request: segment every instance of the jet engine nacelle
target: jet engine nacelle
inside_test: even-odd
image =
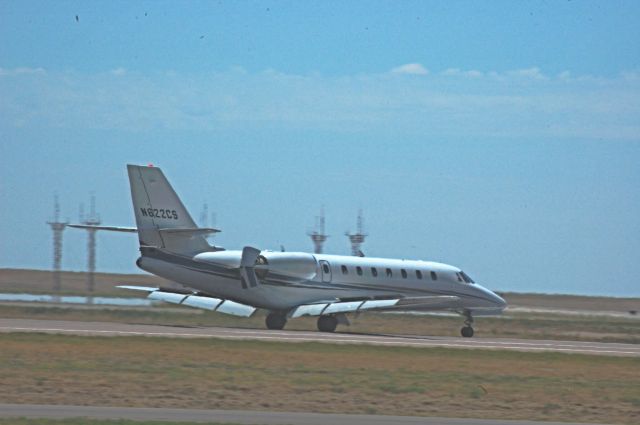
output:
[[[256,272],[259,277],[263,277],[268,274],[279,275],[307,280],[315,277],[317,273],[317,261],[313,255],[306,253],[262,251],[255,265]],[[216,252],[207,252],[196,255],[193,260],[213,264],[228,268],[240,268],[242,255],[242,251],[218,251]]]
[[[277,252],[263,251],[255,268],[257,273],[265,269],[270,273],[308,280],[314,278],[317,273],[317,262],[315,258],[312,254],[305,253],[285,252]],[[259,263],[266,260],[266,264]]]

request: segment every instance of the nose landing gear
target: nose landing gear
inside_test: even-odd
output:
[[[462,337],[469,338],[473,337],[474,333],[474,330],[472,326],[473,322],[473,318],[470,312],[465,310],[464,314],[465,318],[464,324],[466,326],[462,327],[460,332]]]

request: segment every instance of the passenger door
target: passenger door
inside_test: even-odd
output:
[[[323,282],[331,282],[332,278],[331,266],[330,265],[328,261],[324,260],[320,260],[319,262],[321,271],[322,279]]]

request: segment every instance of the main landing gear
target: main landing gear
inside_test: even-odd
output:
[[[331,315],[323,315],[318,318],[317,325],[318,329],[322,332],[334,332],[336,329],[338,324],[338,320],[335,316]]]
[[[474,334],[474,330],[472,326],[473,322],[473,317],[472,317],[470,312],[465,312],[464,314],[465,318],[464,322],[465,326],[461,328],[461,336],[467,338],[471,338]]]
[[[270,312],[267,316],[265,321],[267,329],[274,330],[282,330],[286,324],[287,320],[285,315],[280,313],[274,312]]]

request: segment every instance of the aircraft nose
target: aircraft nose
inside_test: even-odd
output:
[[[505,308],[507,305],[507,303],[505,299],[493,292],[491,292],[493,296],[493,300],[499,308]]]
[[[507,305],[507,303],[503,298],[492,291],[483,287],[480,287],[483,294],[486,300],[487,300],[493,304],[498,308],[505,308]]]

